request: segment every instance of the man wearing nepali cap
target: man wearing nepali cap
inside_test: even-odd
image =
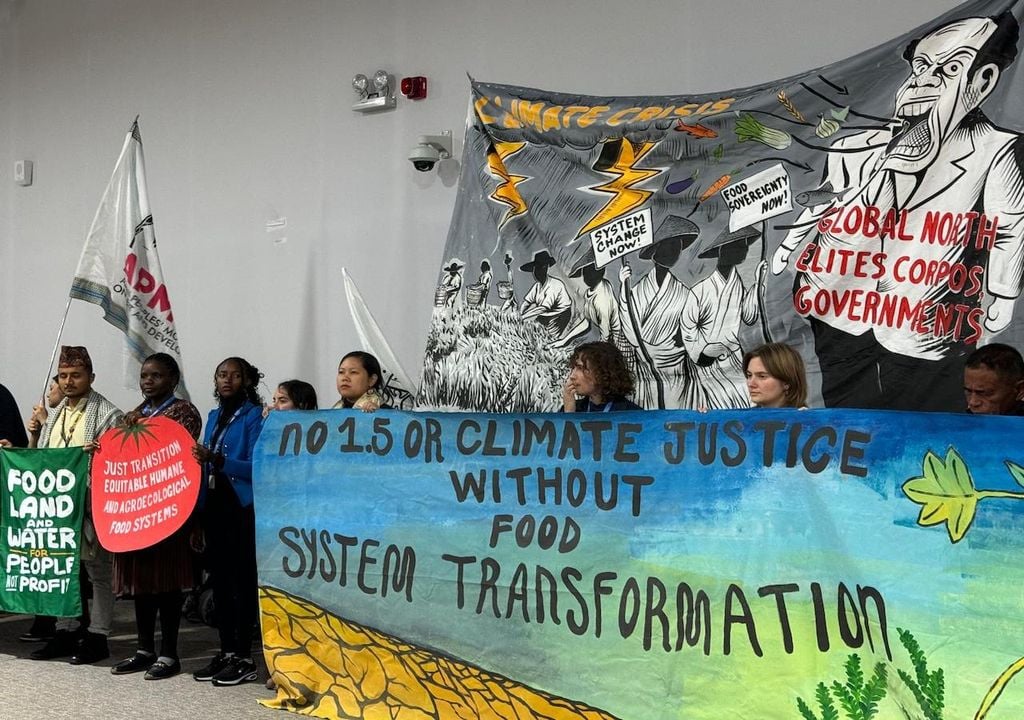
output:
[[[65,396],[44,423],[44,411],[39,405],[28,423],[33,439],[38,438],[38,447],[81,447],[88,451],[95,449],[97,437],[121,420],[123,413],[102,395],[92,389],[94,376],[91,359],[86,348],[79,346],[62,346],[58,366],[58,383]],[[90,664],[109,657],[107,638],[112,621],[114,598],[112,590],[112,555],[99,544],[92,521],[90,504],[87,499],[82,531],[81,561],[93,586],[90,626],[77,642],[72,631],[73,618],[60,618],[57,623],[57,633],[45,646],[32,653],[31,658],[39,660],[50,659],[71,655],[71,664]]]

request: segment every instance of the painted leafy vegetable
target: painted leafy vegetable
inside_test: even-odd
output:
[[[747,113],[743,113],[735,123],[735,131],[739,143],[752,141],[761,143],[775,149],[780,150],[788,148],[792,142],[792,138],[787,132],[766,126]]]
[[[954,544],[963,538],[973,521],[979,497],[968,467],[959,453],[953,448],[949,448],[944,459],[930,450],[923,459],[922,475],[908,480],[901,488],[909,499],[922,506],[918,519],[918,525],[927,526],[945,523],[951,540]]]

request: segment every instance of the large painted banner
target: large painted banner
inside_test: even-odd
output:
[[[264,647],[279,692],[270,705],[330,718],[618,718],[646,720],[945,718],[1024,718],[1023,578],[1024,456],[1019,451],[1020,421],[1010,418],[849,410],[696,412],[674,411],[571,415],[272,412],[256,450],[254,479]]]
[[[1014,345],[1024,339],[1024,327],[1015,308],[1024,280],[1024,80],[1019,70],[1021,2],[972,1],[920,28],[850,59],[760,86],[699,95],[601,97],[474,82],[457,200],[438,283],[424,363],[421,406],[496,411],[558,410],[567,354],[582,340],[601,339],[618,345],[639,381],[636,402],[647,408],[736,408],[750,405],[740,368],[743,352],[770,340],[800,348],[812,372],[815,403],[835,407],[962,411],[960,376],[965,355],[994,337]]]

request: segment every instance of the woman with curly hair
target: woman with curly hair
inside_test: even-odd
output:
[[[634,389],[634,379],[620,350],[610,342],[588,342],[576,347],[568,362],[569,375],[563,390],[563,411],[568,412],[599,412],[641,410],[640,406],[628,399]]]

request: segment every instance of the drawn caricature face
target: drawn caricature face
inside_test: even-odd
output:
[[[719,251],[719,260],[718,265],[721,267],[734,267],[743,263],[748,255],[749,247],[745,241],[735,241],[721,247]]]
[[[666,268],[671,268],[678,260],[683,249],[681,239],[674,237],[656,242],[653,254],[651,258],[655,265]]]
[[[969,72],[979,50],[996,29],[996,24],[988,18],[969,18],[942,27],[921,39],[917,44],[910,62],[911,74],[896,92],[895,115],[905,123],[904,129],[888,150],[884,165],[886,169],[904,173],[920,172],[933,162],[941,147],[967,114],[981,105],[994,89],[1000,73],[997,65],[989,64]]]
[[[605,270],[596,268],[592,263],[583,269],[582,277],[588,288],[595,288],[605,276]]]

